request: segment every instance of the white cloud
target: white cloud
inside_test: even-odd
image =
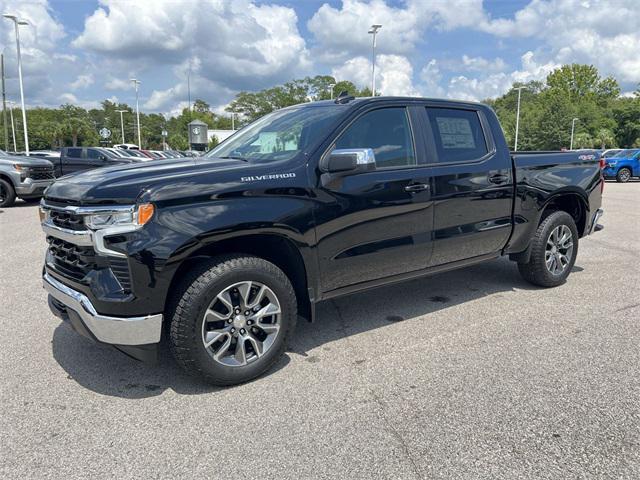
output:
[[[127,75],[127,79],[115,78],[111,77],[105,82],[104,87],[108,90],[126,90],[131,88],[131,83],[128,78],[131,75]]]
[[[344,0],[339,8],[324,3],[307,23],[308,29],[314,36],[317,45],[314,50],[322,60],[329,62],[339,62],[352,57],[366,54],[371,48],[372,38],[367,32],[372,24],[383,24],[378,34],[379,41],[377,51],[388,54],[406,54],[411,51],[423,40],[425,31],[434,26],[439,30],[450,30],[463,27],[473,27],[488,20],[482,6],[482,0],[461,0],[437,1],[409,0],[401,6],[393,6],[382,0]]]
[[[74,94],[67,92],[69,93],[64,93],[59,96],[60,103],[63,104],[69,103],[70,104],[78,104],[78,99]]]
[[[467,71],[471,71],[487,73],[498,72],[505,70],[507,64],[499,57],[493,60],[489,60],[482,57],[470,57],[466,55],[463,55],[461,68]]]
[[[623,82],[637,82],[640,77],[640,28],[640,6],[637,0],[618,0],[614,1],[596,0],[557,0],[544,2],[537,0],[533,0],[510,19],[497,19],[478,24],[478,28],[491,34],[506,38],[517,37],[533,37],[543,40],[557,63],[587,63],[596,65],[602,73],[614,75]]]
[[[90,74],[82,74],[78,76],[74,82],[70,83],[70,87],[74,90],[86,88],[90,86],[94,83],[94,79],[93,74],[89,73]]]
[[[55,51],[59,43],[65,36],[64,27],[51,15],[47,0],[0,0],[0,12],[7,12],[14,13],[20,18],[28,21],[29,25],[20,26],[20,35],[26,103],[30,105],[39,104],[46,104],[57,98],[52,89],[51,70],[59,64],[65,65],[69,59],[55,59]],[[5,72],[7,79],[7,84],[6,88],[8,96],[16,99],[18,95],[16,49],[16,42],[14,26],[12,22],[0,18],[0,40],[4,47],[5,61]]]
[[[533,52],[529,51],[521,57],[521,68],[509,73],[501,72],[488,75],[484,75],[479,78],[462,75],[458,75],[451,78],[447,87],[447,96],[450,98],[478,101],[499,96],[507,92],[515,82],[525,83],[534,80],[543,80],[551,71],[561,66],[551,61],[542,64],[535,61]]]
[[[424,95],[428,97],[440,97],[445,96],[445,91],[441,85],[442,75],[436,59],[431,59],[422,69],[420,73],[420,79]]]
[[[397,55],[378,55],[376,58],[377,81],[379,86],[377,88],[382,95],[391,96],[418,96],[421,94],[413,87],[413,69],[409,60],[405,57]]]
[[[347,80],[352,82],[359,87],[370,86],[371,82],[371,63],[367,58],[359,56],[348,60],[342,65],[332,69],[332,76],[338,81]]]
[[[414,96],[420,93],[413,87],[413,68],[410,61],[405,56],[380,54],[376,56],[376,92],[388,96]],[[360,88],[371,87],[371,78],[372,66],[370,60],[364,57],[355,57],[347,61],[342,65],[333,69],[331,74],[338,80],[350,80]]]
[[[86,19],[84,31],[72,42],[73,46],[95,52],[122,64],[128,59],[130,64],[135,61],[139,71],[163,65],[177,65],[189,57],[195,58],[200,64],[199,74],[210,80],[234,89],[259,88],[268,83],[275,83],[290,79],[294,72],[302,71],[309,66],[305,43],[297,28],[297,16],[292,8],[275,5],[257,4],[248,1],[210,0],[195,2],[188,0],[156,0],[152,2],[141,0],[126,2],[115,0],[101,0],[101,7]],[[107,89],[120,86],[117,81],[107,81]],[[154,102],[159,99],[157,93]]]

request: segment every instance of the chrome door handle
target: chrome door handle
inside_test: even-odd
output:
[[[500,174],[496,174],[496,175],[491,176],[488,178],[489,182],[493,183],[494,184],[502,184],[508,182],[509,178],[509,176]]]
[[[429,190],[430,186],[427,184],[411,184],[406,186],[405,185],[404,189],[406,192],[413,193],[422,191]]]

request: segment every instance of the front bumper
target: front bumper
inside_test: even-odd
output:
[[[22,182],[16,184],[15,190],[18,197],[41,196],[43,195],[45,189],[51,185],[55,180],[32,180],[31,178],[27,178]]]
[[[100,342],[120,346],[136,346],[160,343],[163,319],[163,314],[129,317],[115,317],[102,315],[98,313],[87,296],[65,285],[45,272],[43,276],[43,285],[45,289],[58,305],[52,304],[51,299],[49,303],[52,311],[55,315],[72,324],[75,330]]]

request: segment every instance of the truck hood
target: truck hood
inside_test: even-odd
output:
[[[23,156],[11,155],[2,155],[0,158],[0,165],[11,165],[15,164],[26,165],[36,167],[52,167],[53,164],[49,161],[45,159],[40,158]]]
[[[242,161],[211,158],[183,158],[177,159],[155,160],[148,162],[140,162],[96,169],[60,177],[46,192],[47,199],[73,203],[78,205],[116,203],[131,204],[143,193],[153,200],[162,200],[174,197],[203,193],[206,187],[234,180],[238,181],[242,175],[239,171],[256,168]]]

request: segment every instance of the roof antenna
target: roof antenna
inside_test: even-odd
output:
[[[345,104],[349,102],[350,101],[355,99],[355,97],[349,94],[347,90],[342,90],[336,99],[334,103],[339,104]]]

